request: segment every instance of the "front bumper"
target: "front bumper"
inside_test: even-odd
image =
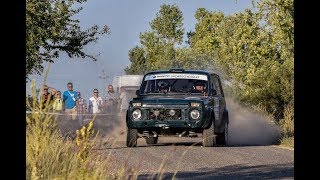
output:
[[[210,124],[210,113],[208,110],[200,109],[198,110],[202,113],[201,114],[200,118],[196,120],[192,119],[187,115],[191,109],[188,111],[187,109],[185,114],[179,119],[164,119],[160,120],[154,119],[148,119],[144,110],[142,110],[143,114],[141,119],[139,120],[133,120],[131,114],[134,109],[129,109],[127,112],[126,121],[127,127],[130,128],[138,129],[155,128],[161,128],[165,129],[172,128],[181,128],[192,129],[205,128],[206,124]]]

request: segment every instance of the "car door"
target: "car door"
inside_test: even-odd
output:
[[[215,101],[217,102],[219,102],[214,104],[214,108],[216,119],[217,120],[219,120],[218,123],[219,124],[222,122],[220,121],[222,118],[224,110],[225,110],[226,104],[223,91],[222,88],[221,82],[219,76],[215,74],[211,74],[211,81],[213,89],[215,89],[216,93],[214,96]]]

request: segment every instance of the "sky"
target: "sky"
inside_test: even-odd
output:
[[[81,28],[86,29],[95,24],[100,26],[107,25],[110,29],[111,33],[100,38],[98,42],[85,47],[85,51],[89,54],[100,54],[95,62],[88,58],[84,59],[80,58],[70,58],[63,54],[50,65],[46,82],[47,85],[63,92],[67,89],[67,82],[73,82],[75,91],[80,91],[83,97],[88,100],[92,95],[93,88],[98,88],[102,96],[106,91],[106,86],[111,83],[114,76],[124,74],[123,69],[130,65],[128,54],[129,50],[135,46],[140,44],[139,34],[151,29],[149,23],[154,19],[162,4],[176,4],[182,12],[184,20],[183,21],[185,33],[184,38],[186,41],[186,33],[190,31],[194,31],[196,20],[193,15],[198,8],[205,8],[210,11],[221,11],[226,14],[234,14],[252,6],[252,0],[238,0],[238,3],[234,0],[89,0],[81,6],[84,8],[74,18],[80,20],[80,24]],[[30,78],[36,80],[36,86],[39,87],[43,84],[45,72],[43,75],[31,75]],[[30,83],[26,83],[26,93],[30,95]],[[103,70],[108,79],[100,79],[99,76],[103,76]],[[47,70],[48,64],[43,64]]]

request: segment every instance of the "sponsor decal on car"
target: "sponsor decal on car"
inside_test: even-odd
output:
[[[204,80],[208,81],[207,75],[199,74],[194,74],[178,73],[160,73],[162,74],[157,74],[147,75],[144,80],[145,81],[159,79],[189,79]]]

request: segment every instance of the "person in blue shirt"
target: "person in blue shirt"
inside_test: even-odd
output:
[[[78,93],[75,91],[73,91],[73,85],[70,81],[67,85],[68,90],[63,92],[63,98],[64,110],[66,114],[66,119],[69,120],[76,120],[77,118],[77,109],[78,97]]]

